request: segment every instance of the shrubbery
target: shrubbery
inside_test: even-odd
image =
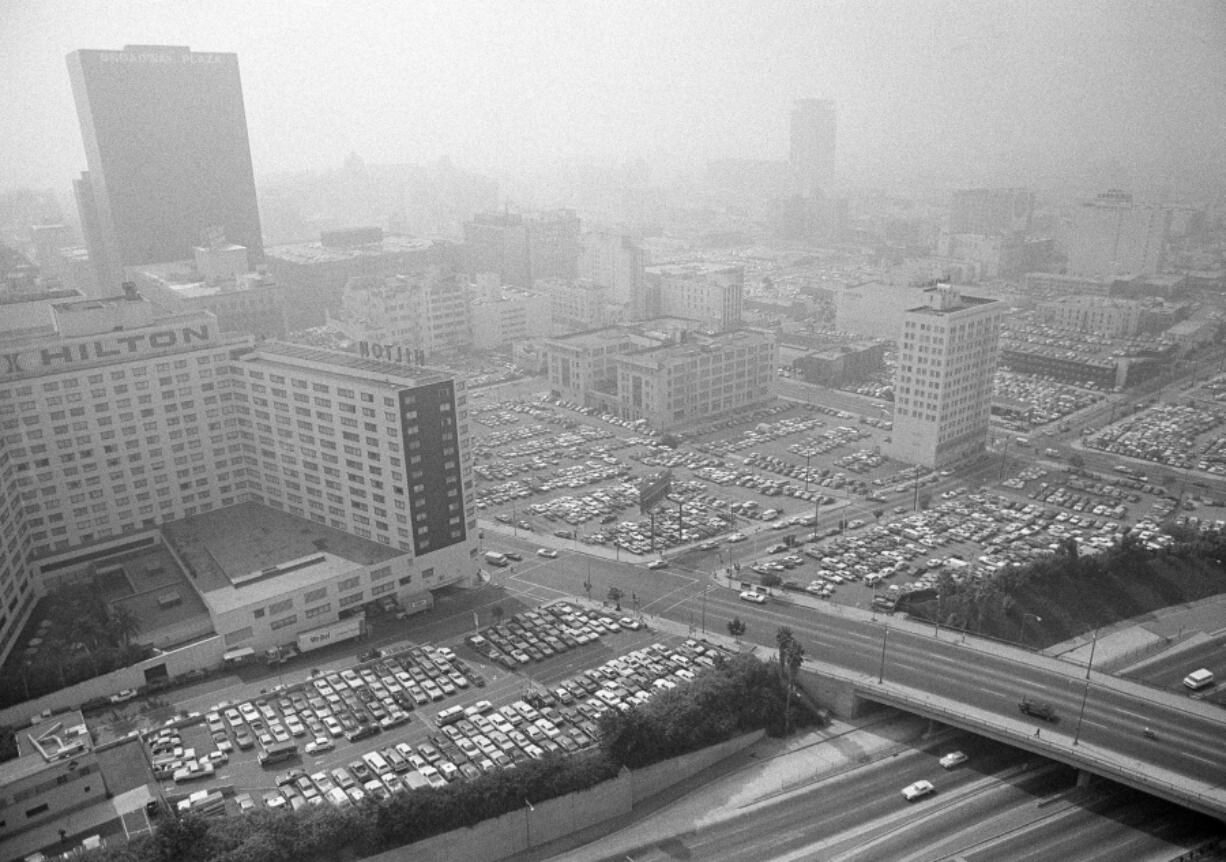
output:
[[[762,728],[777,734],[783,732],[786,693],[776,668],[749,656],[738,656],[698,674],[692,683],[658,694],[645,706],[623,713],[612,711],[601,718],[602,746],[569,756],[549,756],[438,789],[420,789],[379,802],[369,800],[343,811],[326,804],[293,812],[262,809],[243,816],[205,819],[192,815],[162,822],[153,836],[139,838],[122,847],[106,848],[87,858],[120,862],[299,862],[351,858],[381,852],[525,808],[526,801],[536,803],[586,789],[617,776],[622,766],[640,767],[720,742],[738,734]]]
[[[1173,543],[1160,551],[1147,549],[1128,531],[1110,548],[1095,555],[1080,554],[1075,543],[1067,542],[1049,555],[1022,566],[1011,566],[988,578],[958,582],[946,571],[938,579],[936,594],[919,601],[899,600],[897,609],[930,621],[939,617],[941,624],[1008,640],[1018,640],[1024,613],[1026,640],[1031,645],[1048,645],[1121,620],[1128,619],[1174,604],[1193,601],[1226,591],[1226,534],[1216,530],[1203,532],[1172,526],[1167,528]]]

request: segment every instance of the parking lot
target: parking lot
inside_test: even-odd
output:
[[[187,797],[177,804],[206,813],[327,804],[346,807],[367,796],[381,797],[418,786],[441,786],[552,753],[577,751],[596,743],[596,720],[607,709],[627,709],[659,692],[688,682],[702,666],[714,663],[714,646],[652,634],[636,617],[590,611],[567,602],[554,602],[543,608],[523,611],[467,637],[453,649],[413,643],[384,648],[378,659],[314,677],[305,683],[240,703],[220,703],[205,713],[143,735],[151,770],[169,798]]]
[[[1089,448],[1113,454],[1226,477],[1226,441],[1221,430],[1226,417],[1226,375],[1220,375],[1199,386],[1184,385],[1184,394],[1172,403],[1154,403],[1138,413],[1100,429],[1086,438],[1085,445]]]

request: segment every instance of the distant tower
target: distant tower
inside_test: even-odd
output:
[[[830,197],[833,189],[835,168],[836,113],[834,101],[806,98],[796,100],[791,115],[791,137],[790,160],[797,185],[797,193],[807,197]]]
[[[204,229],[220,225],[228,241],[246,247],[253,263],[264,262],[263,247],[237,57],[232,53],[193,53],[188,47],[136,45],[119,50],[79,50],[68,55],[67,62],[89,169],[77,184],[77,196],[91,256],[102,258],[94,264],[112,281],[121,277],[123,267],[190,259]],[[116,290],[118,283],[102,286]]]

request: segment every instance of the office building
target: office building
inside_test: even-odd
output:
[[[431,266],[405,274],[390,276],[370,276],[353,278],[345,285],[340,312],[328,318],[329,327],[360,343],[366,342],[398,347],[403,352],[425,361],[439,352],[464,349],[472,344],[470,295],[464,280],[448,267]]]
[[[1059,328],[1099,334],[1112,338],[1131,337],[1138,333],[1142,318],[1142,306],[1140,302],[1096,296],[1068,296],[1040,304],[1038,308],[1039,319],[1045,324]]]
[[[229,244],[195,248],[193,260],[128,268],[128,272],[143,297],[164,306],[185,311],[200,309],[214,313],[221,332],[247,333],[260,338],[283,338],[287,333],[287,291],[268,275],[251,271],[245,247]]]
[[[615,232],[593,231],[582,235],[582,250],[578,263],[579,278],[587,279],[596,285],[610,289],[610,302],[629,305],[642,288],[645,259],[644,252],[631,236]]]
[[[550,338],[543,343],[550,386],[568,400],[630,420],[644,420],[655,430],[668,430],[754,408],[773,399],[778,350],[774,334],[750,330],[704,334],[693,331],[693,321],[663,318]]]
[[[74,710],[56,715],[51,719],[16,732],[17,757],[0,764],[0,841],[31,828],[60,820],[75,811],[108,798],[108,790],[81,711]]]
[[[474,295],[470,306],[472,347],[477,350],[492,350],[505,345],[551,334],[550,298],[543,293],[501,286],[492,273],[477,274]]]
[[[553,333],[564,333],[605,327],[621,321],[626,307],[611,301],[612,289],[585,279],[570,280],[554,279],[545,279],[535,281],[535,290],[547,298],[549,305],[549,316]]]
[[[810,98],[796,100],[791,115],[790,160],[796,183],[796,193],[806,197],[831,197],[834,188],[835,166],[836,118],[835,105],[833,101]]]
[[[652,266],[645,269],[641,300],[632,304],[637,317],[648,319],[661,316],[686,318],[697,322],[700,328],[715,332],[729,331],[739,328],[742,322],[744,287],[744,267],[713,263],[692,263]]]
[[[90,255],[98,262],[104,292],[114,292],[125,267],[191,259],[192,249],[216,235],[246,248],[253,263],[263,262],[264,254],[237,56],[231,53],[193,52],[188,47],[130,45],[121,50],[79,50],[68,55],[67,62],[89,168],[78,183],[77,194]]]
[[[323,325],[330,314],[336,314],[342,307],[345,288],[351,279],[364,276],[377,277],[418,272],[435,266],[453,270],[459,267],[461,246],[444,240],[432,240],[384,234],[378,227],[322,232],[318,242],[290,243],[267,248],[267,270],[276,282],[286,287],[288,300],[288,326],[291,331]]]
[[[464,238],[466,250],[466,270],[471,275],[487,272],[497,274],[502,284],[522,288],[531,288],[534,280],[540,278],[577,278],[580,253],[580,220],[573,210],[560,209],[553,211],[526,214],[500,213],[480,213],[464,224]]]
[[[1110,190],[1074,207],[1062,228],[1061,240],[1067,259],[1067,270],[1072,275],[1113,278],[1117,277],[1156,274],[1163,265],[1170,215],[1169,211],[1160,206],[1134,203],[1131,194],[1118,190]]]
[[[948,230],[952,234],[975,234],[989,236],[1028,232],[1032,223],[1035,194],[1023,188],[980,188],[956,190],[952,192]]]
[[[908,310],[904,316],[896,364],[894,424],[888,455],[899,460],[931,468],[943,467],[973,458],[986,450],[994,379],[1000,347],[1000,324],[1004,305],[997,301],[964,295],[946,284],[924,290],[924,304]]]

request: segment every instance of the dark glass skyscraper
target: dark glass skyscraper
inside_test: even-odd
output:
[[[191,259],[194,246],[221,239],[247,247],[251,262],[262,262],[264,256],[237,57],[231,53],[196,53],[180,46],[127,46],[122,50],[78,50],[67,56],[68,68],[86,150],[93,214],[83,218],[91,255],[100,258],[98,269],[115,280],[126,266]],[[91,197],[84,188],[78,190],[78,200]]]

